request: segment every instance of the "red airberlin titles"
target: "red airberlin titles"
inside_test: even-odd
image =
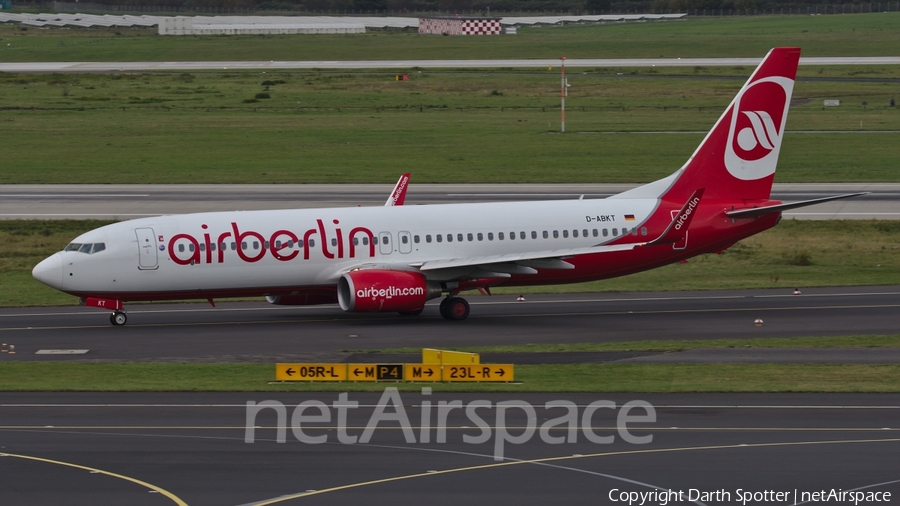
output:
[[[845,195],[785,204],[769,199],[800,54],[799,48],[777,48],[770,51],[683,167],[668,177],[605,199],[403,206],[410,176],[403,173],[383,207],[207,213],[146,218],[109,225],[78,236],[66,249],[35,266],[33,276],[47,285],[85,299],[85,304],[113,310],[109,321],[119,326],[127,321],[122,302],[138,300],[209,299],[236,296],[265,296],[270,303],[288,305],[338,303],[344,311],[390,311],[408,315],[420,314],[428,300],[446,295],[439,307],[441,315],[453,321],[467,318],[470,306],[458,293],[475,288],[489,294],[491,287],[572,283],[620,276],[676,262],[704,253],[721,252],[738,241],[776,225],[784,210],[849,196]]]
[[[313,243],[311,239],[318,237],[322,255],[327,259],[345,259],[345,243],[347,247],[347,258],[355,258],[359,245],[370,258],[375,256],[375,242],[373,233],[366,227],[355,227],[345,236],[341,228],[334,228],[335,250],[330,250],[328,244],[329,240],[323,220],[316,219],[317,228],[312,228],[297,234],[289,230],[283,229],[277,230],[266,238],[263,234],[253,230],[241,231],[237,222],[231,222],[231,231],[220,232],[214,242],[206,224],[201,224],[200,228],[204,231],[200,240],[189,233],[176,233],[168,242],[168,253],[173,262],[179,265],[192,265],[202,263],[224,263],[229,246],[241,261],[249,263],[257,262],[266,256],[268,250],[276,260],[285,262],[297,258],[302,248],[304,260],[309,260]],[[248,255],[250,239],[255,242],[254,253]],[[335,219],[331,222],[336,226],[340,224],[339,220]],[[177,248],[187,244],[187,248]]]

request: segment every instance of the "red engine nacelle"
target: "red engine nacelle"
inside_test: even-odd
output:
[[[338,282],[337,296],[340,307],[346,312],[408,312],[420,310],[427,300],[440,297],[441,293],[440,285],[436,283],[429,283],[422,274],[415,272],[371,269],[352,271],[343,275]]]

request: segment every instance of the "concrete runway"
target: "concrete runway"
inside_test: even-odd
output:
[[[542,68],[560,65],[560,59],[505,59],[501,60],[377,60],[355,61],[239,61],[123,62],[0,62],[0,72],[36,73],[47,72],[69,73],[171,71],[233,70],[376,69],[455,68]],[[756,66],[763,60],[762,56],[754,58],[643,58],[621,59],[566,59],[566,66],[572,68],[654,67],[733,66]],[[892,56],[877,57],[801,57],[799,65],[900,65],[900,57]]]
[[[0,185],[0,219],[127,219],[165,214],[218,211],[383,205],[393,186],[389,184],[349,185]],[[900,183],[818,184],[774,184],[773,198],[788,202],[806,200],[840,194],[867,191],[869,195],[807,207],[784,213],[786,218],[807,219],[900,219]],[[633,184],[484,184],[479,185],[417,184],[412,180],[407,196],[406,205],[496,201],[574,199],[584,194],[585,198],[604,198],[637,186]]]
[[[580,343],[649,340],[861,335],[871,334],[894,335],[900,327],[900,286],[803,289],[803,295],[792,295],[792,290],[761,290],[597,294],[529,295],[523,303],[510,296],[470,296],[471,315],[465,322],[448,322],[438,315],[437,300],[430,302],[420,317],[404,317],[394,314],[345,313],[335,306],[272,306],[265,303],[219,303],[217,308],[202,304],[128,305],[129,323],[124,327],[110,326],[107,312],[94,308],[74,307],[0,309],[0,340],[16,346],[16,355],[0,354],[0,361],[101,361],[284,362],[328,362],[345,360],[355,350],[548,343]],[[35,354],[40,350],[73,350],[90,350],[78,355]],[[764,319],[761,328],[753,325],[756,318]]]
[[[4,393],[0,405],[0,503],[14,505],[211,505],[388,504],[467,505],[626,504],[621,493],[672,489],[685,495],[671,504],[742,504],[741,494],[786,494],[765,504],[803,504],[812,492],[851,491],[900,495],[900,395],[875,394],[466,394],[408,392],[391,401],[376,393],[351,393],[342,401],[336,393],[45,393]],[[247,401],[285,405],[286,427],[298,401],[322,401],[332,420],[302,423],[306,437],[326,436],[324,444],[302,443],[289,427],[283,444],[275,442],[279,421],[271,408],[250,419],[252,443],[246,442]],[[527,436],[528,425],[538,428],[567,412],[562,408],[545,409],[546,401],[571,401],[578,416],[570,441],[552,445],[547,437],[566,436],[566,424]],[[408,440],[397,421],[379,421],[366,444],[340,444],[337,436],[361,437],[379,402],[386,413],[394,413],[398,405],[410,420]],[[475,419],[463,409],[448,410],[445,442],[438,442],[437,402],[459,401],[463,407],[476,399],[492,405],[474,410]],[[645,400],[655,413],[655,421],[629,421],[621,433],[616,426],[624,403]],[[584,423],[587,404],[603,400],[615,402],[615,409],[600,408]],[[430,419],[422,423],[423,401],[431,401]],[[485,434],[481,443],[466,444],[462,438]],[[626,437],[652,437],[644,444],[628,443]],[[612,442],[592,443],[587,436],[611,437]],[[712,494],[690,501],[690,489]],[[346,421],[338,422],[337,404],[345,406]],[[649,408],[634,408],[628,415],[645,416]],[[518,444],[504,442],[506,437],[524,435]],[[497,402],[510,402],[498,417]],[[494,460],[500,446],[505,460]],[[534,419],[524,408],[534,406]],[[764,504],[751,498],[746,504]]]

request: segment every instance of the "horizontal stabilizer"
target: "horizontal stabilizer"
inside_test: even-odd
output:
[[[817,204],[830,201],[864,195],[871,192],[860,192],[854,193],[827,197],[803,201],[782,204],[729,211],[725,213],[728,217],[735,218],[755,218],[764,215]]]

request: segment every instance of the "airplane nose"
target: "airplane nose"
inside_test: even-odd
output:
[[[63,275],[62,260],[59,252],[45,259],[35,266],[32,272],[33,277],[42,283],[56,289],[61,289]]]

